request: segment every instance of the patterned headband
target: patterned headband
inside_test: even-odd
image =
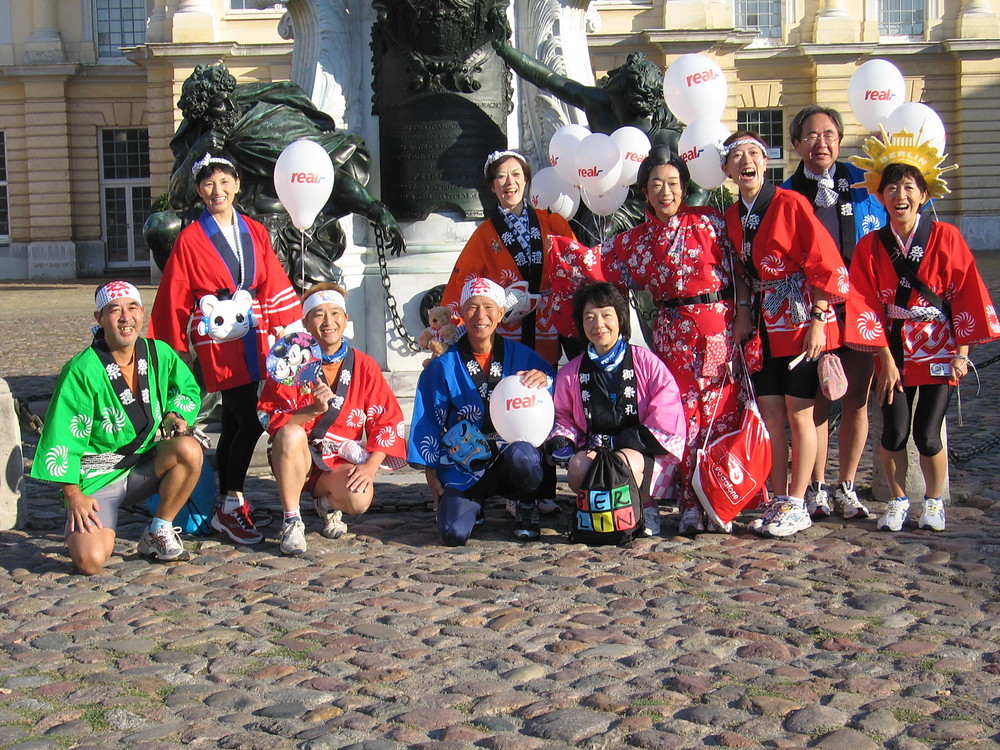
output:
[[[724,168],[729,154],[736,146],[755,144],[762,148],[766,148],[762,142],[755,138],[741,138],[725,146],[723,141],[719,140],[715,145],[720,155],[720,165]]]
[[[203,168],[211,164],[218,164],[228,166],[236,171],[235,165],[230,160],[206,153],[204,157],[192,166],[192,176],[197,177],[198,172]]]
[[[489,177],[489,169],[491,165],[501,160],[508,158],[516,158],[523,164],[527,163],[525,157],[516,151],[508,150],[498,151],[500,150],[489,153],[484,165],[484,177]]]
[[[133,284],[125,281],[112,281],[99,288],[95,294],[95,311],[100,312],[113,301],[124,298],[128,298],[133,299],[142,305],[142,303],[139,291]]]
[[[467,302],[471,297],[480,296],[485,297],[495,302],[499,307],[506,308],[510,306],[507,293],[503,287],[489,279],[478,277],[467,281],[463,287],[461,297],[460,306],[464,307]]]
[[[308,296],[303,303],[303,316],[308,315],[309,312],[316,307],[323,304],[333,304],[338,306],[346,312],[346,301],[344,296],[335,290],[325,289],[314,293]]]

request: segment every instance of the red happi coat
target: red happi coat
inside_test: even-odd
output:
[[[456,263],[442,296],[441,305],[450,307],[457,317],[463,285],[470,279],[476,277],[487,278],[505,287],[522,280],[518,266],[498,235],[492,221],[488,219],[477,228],[464,247]],[[547,253],[543,252],[551,236],[575,237],[569,225],[561,215],[544,210],[535,210],[538,219],[543,251],[540,292],[542,296],[536,314],[535,351],[551,364],[556,364],[560,355],[560,348],[555,327],[551,318],[549,294],[550,286],[549,279],[551,271]],[[501,323],[497,330],[502,335],[521,343],[521,321],[517,321],[507,324]]]
[[[969,248],[955,226],[933,221],[926,248],[912,246],[907,254],[911,260],[921,257],[916,275],[930,290],[951,304],[952,320],[904,320],[902,327],[903,360],[902,377],[904,386],[956,382],[950,379],[950,365],[959,345],[973,345],[1000,337],[1000,322]],[[847,345],[863,352],[889,346],[888,335],[892,321],[887,309],[896,302],[899,279],[889,255],[875,231],[859,240],[851,266],[852,295],[848,298],[845,335]],[[907,308],[929,306],[928,302],[917,292],[911,288]],[[932,364],[946,368],[947,376],[931,376]]]
[[[828,295],[830,306],[825,322],[826,350],[837,349],[841,343],[841,332],[831,305],[846,300],[849,292],[849,276],[838,249],[829,233],[815,216],[812,206],[801,194],[775,187],[775,194],[761,222],[751,247],[744,242],[744,232],[739,213],[739,198],[726,212],[727,230],[731,241],[745,264],[752,265],[765,288],[756,292],[762,325],[766,332],[771,357],[798,356],[802,351],[811,320],[809,313],[814,303],[813,288],[820,289]],[[775,293],[767,288],[770,284],[792,277],[796,272],[805,275],[799,284],[805,303],[805,320],[796,322],[793,318],[791,306],[787,298],[773,313],[766,310],[768,296]]]
[[[655,352],[671,371],[678,385],[686,422],[685,449],[679,471],[678,497],[685,507],[695,507],[698,502],[691,483],[698,451],[705,441],[737,429],[743,416],[738,389],[728,375],[726,365],[732,358],[732,329],[734,314],[733,268],[741,274],[742,264],[733,254],[720,213],[711,208],[682,206],[665,224],[649,212],[644,223],[618,235],[594,249],[556,238],[552,243],[553,301],[562,333],[569,335],[573,294],[584,281],[605,280],[618,286],[648,290],[658,303],[681,298],[688,298],[729,289],[723,301],[668,307],[657,304],[657,316],[653,328]]]
[[[349,439],[360,442],[370,452],[380,451],[387,454],[381,468],[392,470],[405,466],[406,444],[402,411],[379,366],[372,357],[354,348],[354,366],[349,375],[349,385],[339,414],[322,438],[334,445]],[[314,403],[310,386],[299,387],[280,384],[268,378],[258,404],[258,410],[266,430],[271,438],[289,421],[291,413]],[[329,469],[344,462],[343,458],[324,450],[322,460]],[[303,425],[308,434],[322,415],[318,415]],[[332,383],[331,388],[337,393],[337,383]],[[313,451],[314,458],[319,451]]]
[[[302,309],[294,288],[272,249],[267,231],[262,225],[246,216],[241,216],[250,232],[255,270],[254,278],[242,287],[254,291],[253,311],[256,318],[257,335],[254,343],[248,336],[234,341],[218,342],[197,331],[202,318],[199,302],[207,294],[218,295],[219,290],[227,289],[235,293],[237,285],[226,264],[198,221],[193,222],[182,230],[176,240],[163,273],[149,322],[148,337],[164,341],[177,351],[186,354],[192,345],[203,375],[207,392],[216,392],[265,379],[265,359],[270,347],[267,335],[302,318]]]

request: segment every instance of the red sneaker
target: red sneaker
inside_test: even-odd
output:
[[[248,503],[243,502],[233,513],[224,513],[221,504],[217,507],[211,521],[211,525],[215,530],[226,533],[236,543],[247,545],[257,544],[262,541],[263,535],[257,531],[250,517]]]

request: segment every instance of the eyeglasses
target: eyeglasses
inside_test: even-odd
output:
[[[811,133],[806,135],[801,138],[801,141],[809,145],[813,145],[821,140],[826,144],[838,143],[841,137],[835,132],[827,132],[822,134],[816,133]]]

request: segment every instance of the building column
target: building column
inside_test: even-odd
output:
[[[820,0],[818,11],[815,17],[813,27],[813,42],[819,44],[845,44],[856,43],[860,41],[860,26],[852,20],[847,10],[845,0]]]
[[[57,0],[34,0],[31,7],[32,23],[32,32],[25,41],[25,49],[24,56],[26,64],[54,64],[63,62],[64,58],[61,35],[59,31],[58,18]]]
[[[69,119],[66,91],[67,80],[75,71],[75,66],[63,65],[31,75],[22,75],[25,151],[28,168],[28,178],[25,184],[27,215],[23,218],[27,224],[27,275],[29,279],[51,279],[72,278],[76,276],[76,247],[69,238],[73,237],[72,215],[66,204],[66,192],[70,184]]]
[[[962,0],[961,8],[957,22],[957,29],[958,37],[964,39],[968,38],[979,39],[994,39],[1000,36],[1000,20],[992,8],[989,0]]]
[[[161,40],[176,43],[203,43],[216,41],[216,19],[211,4],[206,0],[180,0],[167,24],[169,31],[169,38]],[[170,12],[165,8],[163,14]]]

